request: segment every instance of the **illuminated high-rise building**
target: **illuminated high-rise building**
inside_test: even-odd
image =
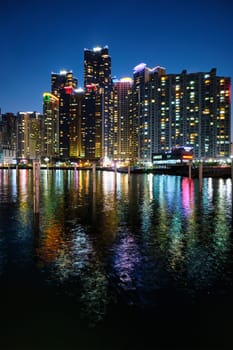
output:
[[[70,113],[69,136],[69,156],[71,160],[76,160],[84,157],[84,154],[82,138],[82,112],[84,96],[84,90],[80,88],[74,90],[74,94],[71,95],[70,102],[70,107],[69,109]]]
[[[163,96],[163,93],[159,90],[160,80],[166,73],[164,68],[161,67],[149,68],[143,62],[134,68],[133,101],[133,107],[132,109],[135,131],[137,142],[138,159],[142,162],[149,162],[152,158],[152,153],[157,152],[161,145],[161,139],[159,136],[161,126],[160,122],[161,118],[159,111],[160,102],[158,97],[159,95]]]
[[[111,58],[109,55],[108,48],[107,46],[103,47],[96,47],[92,50],[86,49],[84,51],[84,87],[88,94],[90,94],[88,86],[95,86],[95,92],[97,100],[97,114],[100,104],[101,106],[101,133],[100,146],[101,148],[100,157],[103,158],[107,157],[112,158],[113,156],[113,151],[112,130],[113,126],[112,111],[112,88],[111,65]],[[86,107],[89,98],[93,109],[94,90],[91,93],[92,96],[87,96],[86,103]],[[88,114],[86,113],[86,119]],[[86,120],[87,124],[88,122],[87,118]]]
[[[216,69],[213,69],[209,72],[193,73],[189,74],[185,71],[180,75],[181,83],[181,92],[186,91],[183,112],[182,114],[185,121],[183,130],[181,131],[184,143],[192,145],[194,148],[196,157],[225,157],[230,155],[230,121],[231,117],[230,94],[230,78],[218,76],[216,74]]]
[[[218,158],[230,156],[230,121],[231,117],[230,108],[230,78],[224,77],[217,77],[215,68],[210,71],[206,72],[188,73],[184,70],[181,74],[171,74],[166,77],[165,93],[169,98],[164,106],[165,107],[164,116],[164,120],[169,120],[170,126],[170,132],[168,133],[170,141],[169,147],[188,145],[193,147],[196,158]]]
[[[137,127],[138,139],[138,159],[147,162],[151,160],[151,153],[165,152],[174,147],[181,146],[190,146],[194,148],[194,153],[197,158],[226,157],[230,155],[230,121],[231,117],[230,98],[230,78],[216,76],[216,69],[212,69],[210,72],[188,73],[184,71],[180,74],[167,74],[163,68],[157,67],[152,69],[147,68],[145,64],[139,64],[134,71],[133,102],[133,115],[138,121]]]
[[[133,82],[132,78],[123,78],[118,81],[113,81],[113,159],[115,160],[128,161],[134,158],[133,152],[132,141],[132,132],[133,132],[131,115],[130,111],[132,99],[132,86]]]
[[[91,160],[98,160],[102,158],[102,144],[103,138],[102,131],[103,131],[102,127],[103,95],[101,92],[96,86],[95,84],[89,84],[86,86],[85,97],[83,101],[82,118],[82,135],[83,155],[86,159]]]
[[[42,158],[47,158],[51,161],[59,157],[59,97],[47,92],[43,94],[43,117],[42,132],[41,155]]]
[[[14,150],[16,149],[16,115],[13,113],[6,113],[1,115],[0,122],[0,143],[4,149],[5,148],[6,148]]]
[[[1,115],[0,116],[0,163],[7,163],[9,164],[16,160],[16,115],[12,113],[6,113]]]
[[[77,88],[77,79],[73,77],[73,74],[70,70],[69,72],[65,71],[60,71],[60,73],[52,73],[51,80],[51,90],[52,94],[59,98],[59,154],[60,158],[64,160],[68,160],[70,156],[70,144],[69,139],[70,141],[69,135],[71,118],[70,117],[70,110],[71,102],[75,93],[75,89]]]
[[[19,112],[17,115],[17,144],[16,153],[17,159],[25,159],[27,160],[40,159],[41,149],[41,141],[42,119],[42,115],[36,112]]]

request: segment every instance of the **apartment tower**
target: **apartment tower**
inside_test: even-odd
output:
[[[59,99],[59,156],[61,160],[69,160],[70,156],[70,133],[69,135],[71,118],[70,113],[70,108],[73,97],[75,93],[75,89],[77,88],[77,79],[73,77],[72,71],[66,72],[68,71],[60,71],[60,73],[52,73],[51,78],[51,93]]]
[[[106,157],[112,158],[113,154],[112,127],[113,127],[112,114],[112,89],[111,66],[111,57],[109,56],[108,47],[96,47],[92,50],[86,49],[84,51],[84,86],[85,90],[88,95],[86,99],[86,107],[88,111],[92,108],[91,114],[95,114],[94,109],[93,100],[96,95],[97,113],[101,113],[101,135],[98,135],[101,150],[100,154],[100,158],[104,159]],[[88,108],[88,98],[93,106]],[[88,123],[88,113],[85,113],[86,123]],[[97,129],[99,133],[99,119],[98,121]],[[89,95],[91,90],[91,96]]]

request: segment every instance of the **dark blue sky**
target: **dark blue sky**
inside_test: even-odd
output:
[[[79,81],[79,86],[83,86],[83,54],[84,48],[92,48],[98,45],[103,46],[108,45],[110,54],[112,58],[112,74],[118,78],[125,76],[132,76],[134,66],[142,62],[146,63],[150,68],[159,65],[166,67],[167,73],[180,73],[184,68],[189,72],[207,71],[216,66],[218,75],[233,77],[233,5],[231,0],[199,0],[195,1],[183,0],[105,0],[99,1],[89,0],[30,0],[4,0],[0,7],[0,50],[1,54],[0,65],[0,106],[3,112],[34,111],[42,112],[42,95],[44,91],[50,91],[50,82],[51,72],[58,72],[62,69],[72,70]]]

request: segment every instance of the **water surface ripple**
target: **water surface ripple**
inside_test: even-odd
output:
[[[13,349],[42,349],[42,343],[35,341],[38,331],[43,339],[43,349],[137,349],[211,348],[228,349],[230,325],[233,320],[233,255],[232,232],[232,179],[219,179],[205,178],[200,192],[198,179],[193,180],[183,177],[146,174],[132,174],[129,181],[128,174],[117,174],[110,172],[97,172],[94,184],[91,171],[53,170],[41,170],[40,189],[40,215],[33,214],[33,178],[31,170],[6,170],[0,170],[0,276],[2,303],[5,319],[1,338],[6,348]],[[9,335],[13,331],[15,335],[10,346]]]

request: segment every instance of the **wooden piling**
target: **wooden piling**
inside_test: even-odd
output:
[[[96,163],[94,162],[92,166],[93,180],[93,192],[96,192]]]
[[[189,168],[189,179],[193,178],[192,177],[191,166],[192,168],[192,162],[189,162],[188,166]]]
[[[34,213],[37,214],[39,213],[39,204],[40,200],[39,196],[40,180],[40,163],[38,160],[34,160],[33,163],[33,205]]]
[[[117,173],[117,161],[115,161],[114,164],[114,169],[116,175]]]
[[[201,161],[199,164],[199,190],[202,191],[203,181],[203,164]]]
[[[130,165],[128,165],[128,182],[130,182],[130,173],[131,169]]]

